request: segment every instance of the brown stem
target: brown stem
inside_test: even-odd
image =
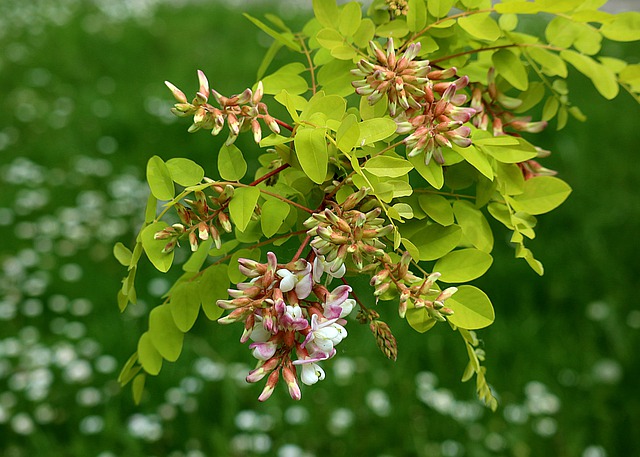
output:
[[[294,256],[292,260],[292,262],[294,262],[299,259],[303,251],[309,242],[310,240],[310,236],[307,236],[303,241],[301,245]]]
[[[292,126],[276,118],[274,118],[275,122],[279,125],[285,128],[290,131],[293,131],[294,129]]]
[[[290,164],[286,163],[266,174],[249,184],[249,186],[255,186],[275,175],[287,168],[290,167]]]
[[[298,39],[303,48],[303,52],[306,56],[309,65],[309,69],[311,80],[312,87],[311,88],[313,96],[316,94],[316,90],[315,71],[314,73],[315,68],[312,61],[311,57],[310,52],[306,46],[304,38],[302,36],[298,36]]]

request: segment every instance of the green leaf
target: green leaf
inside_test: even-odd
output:
[[[426,5],[424,0],[408,0],[407,22],[407,26],[411,32],[417,32],[421,30],[426,26],[427,16],[427,12]]]
[[[158,156],[152,156],[147,163],[146,174],[147,180],[152,194],[159,200],[173,200],[175,191],[173,181],[169,171],[164,161]]]
[[[306,107],[307,102],[304,98],[297,95],[291,95],[288,91],[284,89],[274,97],[278,102],[285,106],[288,112],[294,122],[299,122],[299,116],[297,111],[300,111]]]
[[[113,252],[114,256],[118,261],[121,264],[128,267],[131,263],[132,256],[133,254],[130,249],[125,246],[122,242],[118,242],[114,245]]]
[[[563,48],[570,48],[579,34],[579,29],[580,25],[565,17],[556,16],[548,23],[545,32],[546,39],[551,44]]]
[[[304,121],[308,121],[312,119],[312,117],[320,113],[324,115],[328,119],[336,120],[338,121],[342,119],[346,110],[346,101],[344,98],[337,95],[324,95],[324,93],[319,92],[310,100],[307,106],[300,115],[300,119]]]
[[[163,360],[162,357],[151,342],[151,338],[148,332],[144,332],[141,336],[138,342],[137,352],[139,361],[145,371],[152,375],[157,375],[161,369]]]
[[[456,2],[456,0],[427,0],[427,6],[428,10],[431,15],[437,18],[441,18],[446,16]]]
[[[149,317],[149,334],[153,345],[164,359],[173,362],[177,360],[181,352],[183,343],[184,335],[177,327],[174,321],[169,305],[165,304],[157,307],[152,310]]]
[[[492,324],[495,318],[494,310],[490,300],[486,294],[481,290],[473,286],[467,285],[461,285],[452,297],[446,300],[445,305],[453,310],[455,313],[447,318],[451,323],[461,328],[471,330],[484,328]]]
[[[397,126],[395,122],[391,118],[385,117],[383,118],[377,118],[365,120],[359,124],[360,134],[358,145],[364,145],[371,144],[386,139],[395,133]]]
[[[259,20],[253,17],[246,13],[243,13],[243,16],[250,20],[256,26],[273,38],[280,42],[284,45],[295,51],[301,52],[300,45],[294,41],[293,36],[289,33],[280,33],[270,27]]]
[[[472,145],[464,148],[453,144],[453,150],[459,154],[469,163],[489,179],[493,180],[494,175],[492,167],[485,154],[484,154]]]
[[[179,330],[186,333],[191,329],[195,322],[199,313],[201,300],[197,281],[190,281],[186,280],[178,283],[171,290],[169,305],[174,322]]]
[[[255,187],[240,187],[235,190],[234,194],[229,203],[229,214],[235,226],[241,231],[245,230],[250,221],[260,196],[260,191]]]
[[[275,198],[266,201],[261,208],[261,228],[265,236],[269,238],[274,235],[278,231],[289,214],[290,208],[289,204]]]
[[[147,256],[156,269],[164,273],[168,271],[172,264],[174,256],[174,251],[167,253],[163,253],[162,251],[167,243],[167,240],[158,240],[154,239],[155,234],[168,226],[168,224],[162,221],[158,221],[145,227],[142,231],[140,235],[142,246]]]
[[[615,74],[608,68],[589,57],[570,50],[565,50],[560,53],[561,57],[574,66],[579,71],[589,78],[603,97],[610,100],[616,97],[619,91],[619,88]]]
[[[200,295],[200,301],[204,312],[208,319],[215,320],[219,318],[223,313],[223,309],[217,306],[216,302],[220,299],[224,299],[228,298],[228,290],[229,285],[228,272],[228,266],[225,264],[219,264],[208,267],[200,276],[198,280],[198,291]]]
[[[318,31],[316,35],[316,39],[321,46],[330,50],[338,46],[344,44],[344,37],[338,31],[333,28],[326,28]]]
[[[257,71],[256,80],[260,80],[266,72],[269,66],[283,45],[281,42],[276,40],[271,45],[265,54],[259,67]]]
[[[534,258],[533,253],[527,248],[520,244],[516,246],[516,258],[524,258],[528,264],[538,275],[542,276],[544,273],[544,268],[541,262]]]
[[[492,251],[494,242],[493,233],[490,226],[483,213],[472,204],[466,201],[458,200],[453,203],[453,211],[455,215],[457,223],[461,228],[465,239],[469,241],[473,246],[482,251],[488,253]]]
[[[297,131],[294,142],[297,157],[304,172],[315,183],[320,184],[324,182],[326,178],[328,166],[328,147],[326,142],[324,129],[302,128]]]
[[[357,117],[353,114],[348,114],[343,120],[336,134],[336,143],[339,150],[348,154],[357,144],[360,136],[360,131]]]
[[[558,111],[560,104],[558,98],[554,97],[549,97],[545,103],[542,113],[542,119],[547,121],[553,119],[556,115]]]
[[[191,254],[188,260],[184,263],[182,267],[183,271],[188,272],[198,272],[202,266],[209,254],[209,250],[210,250],[213,243],[213,239],[211,237],[206,240],[200,242],[197,250]]]
[[[144,221],[148,224],[154,221],[156,216],[157,206],[158,200],[151,192],[148,197],[145,209]]]
[[[421,194],[419,197],[419,205],[430,218],[442,226],[448,226],[454,224],[454,212],[448,200],[442,196],[434,194]]]
[[[341,45],[334,47],[331,51],[331,56],[336,58],[336,59],[349,61],[350,62],[357,56],[357,52],[352,46],[344,44],[345,45]]]
[[[313,0],[312,4],[313,6],[314,15],[323,26],[328,27],[335,28],[336,24],[336,18],[338,18],[340,14],[335,0]]]
[[[229,145],[223,145],[220,150],[218,156],[218,170],[222,179],[229,181],[238,181],[243,178],[247,170],[247,164],[241,151],[233,144]]]
[[[474,38],[486,41],[495,41],[502,35],[502,31],[494,19],[490,17],[489,13],[478,14],[462,17],[458,19],[459,26],[466,32]]]
[[[527,54],[542,67],[542,71],[549,76],[558,76],[562,78],[566,78],[568,74],[567,67],[563,59],[556,54],[545,49],[535,47],[531,47],[526,49]]]
[[[424,333],[432,328],[437,322],[434,318],[430,317],[427,311],[423,308],[414,308],[413,305],[410,305],[407,310],[406,315],[406,319],[409,324],[412,328],[420,333]]]
[[[419,249],[410,241],[406,238],[401,238],[401,242],[402,244],[409,253],[411,256],[416,262],[419,261]]]
[[[377,177],[400,177],[405,175],[414,168],[410,162],[402,158],[379,155],[368,160],[363,168]]]
[[[420,250],[420,261],[436,260],[442,257],[454,249],[458,244],[462,236],[462,231],[460,227],[456,225],[452,225],[445,227],[436,224],[428,225],[428,226],[409,237],[410,241]]]
[[[137,406],[140,404],[144,390],[145,383],[146,379],[146,375],[144,373],[140,373],[133,379],[132,388],[132,394],[134,402]]]
[[[344,5],[340,14],[338,22],[338,29],[343,36],[350,37],[355,34],[359,27],[362,19],[361,5],[357,2],[351,2]]]
[[[390,21],[377,27],[376,30],[376,35],[383,37],[390,38],[401,38],[409,34],[409,29],[407,25],[406,21],[399,17],[396,20]]]
[[[305,93],[308,89],[308,82],[299,74],[305,71],[305,66],[299,62],[295,62],[284,66],[275,72],[263,78],[263,86],[265,94],[275,95],[285,90],[292,95],[297,95]]]
[[[360,48],[364,48],[368,45],[369,41],[373,40],[375,33],[375,25],[371,19],[367,18],[362,20],[358,29],[352,37],[354,44]]]
[[[550,211],[558,207],[564,202],[571,192],[570,186],[559,178],[548,176],[538,176],[525,181],[523,193],[512,197],[512,205],[516,210],[525,212],[534,215],[542,214]]]
[[[616,15],[611,22],[603,25],[600,30],[603,36],[611,40],[624,42],[628,42],[640,40],[640,12],[634,11],[623,12]]]
[[[127,361],[123,367],[116,381],[122,386],[126,385],[140,370],[141,368],[140,366],[135,364],[138,360],[138,354],[136,351]]]
[[[441,273],[440,281],[447,283],[461,283],[473,280],[481,276],[488,270],[494,260],[491,255],[478,249],[470,248],[468,249],[463,249],[450,252],[436,262],[433,271]]]
[[[495,11],[501,14],[513,13],[518,14],[534,14],[538,13],[541,9],[539,4],[532,2],[524,0],[518,1],[509,1],[511,2],[504,1],[500,3],[495,4],[494,7]]]
[[[431,160],[428,165],[425,165],[423,155],[416,155],[408,159],[410,161],[421,176],[432,186],[436,189],[441,189],[444,184],[444,176],[442,166],[434,160]]]
[[[333,59],[328,63],[323,65],[317,73],[317,82],[325,93],[342,97],[348,96],[352,94],[354,89],[351,83],[355,77],[349,72],[353,67],[353,62],[348,61]]]
[[[478,145],[479,149],[488,154],[500,162],[507,163],[519,163],[536,157],[538,153],[534,146],[522,139],[518,139],[512,136],[516,141],[516,145],[512,146],[502,146]]]
[[[172,158],[167,161],[166,165],[173,181],[180,185],[185,187],[195,185],[201,182],[204,176],[204,169],[199,165],[193,161],[185,158]]]
[[[526,69],[520,59],[511,51],[507,49],[501,49],[492,54],[492,61],[496,69],[497,73],[510,83],[515,88],[524,91],[528,89],[528,78]]]
[[[524,183],[524,179],[522,171],[516,164],[510,164],[498,163],[497,166],[498,173],[497,173],[500,192],[507,195],[515,195],[523,193]]]

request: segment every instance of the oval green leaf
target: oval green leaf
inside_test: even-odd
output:
[[[229,214],[234,224],[240,231],[244,231],[251,220],[251,218],[260,196],[260,192],[258,188],[254,187],[241,187],[236,189],[232,198],[229,204]]]
[[[445,302],[445,306],[453,310],[455,313],[447,318],[451,323],[461,328],[471,330],[484,328],[492,324],[495,318],[494,310],[491,302],[487,295],[481,290],[473,286],[467,285],[462,285],[454,295]]]
[[[295,136],[294,143],[297,157],[304,172],[315,183],[320,184],[324,182],[326,178],[328,166],[328,148],[325,137],[325,129],[320,129],[304,128],[298,130]]]
[[[152,194],[159,200],[172,200],[175,194],[175,190],[172,178],[168,168],[164,161],[158,156],[152,156],[147,163],[146,174],[147,180]]]
[[[511,200],[512,205],[516,210],[525,212],[532,215],[537,215],[549,212],[561,205],[566,199],[572,191],[570,186],[565,182],[558,178],[550,176],[539,176],[525,181],[523,193],[513,196]]]
[[[173,362],[177,360],[182,350],[184,335],[177,327],[174,321],[169,305],[160,305],[152,310],[149,317],[149,334],[153,345],[163,358]]]
[[[141,336],[138,342],[137,352],[138,354],[138,359],[144,370],[151,375],[157,375],[161,369],[163,360],[160,354],[152,343],[149,333],[145,332]]]
[[[178,329],[183,332],[189,331],[196,321],[199,311],[201,302],[197,281],[184,281],[177,284],[172,288],[171,292],[169,305],[173,319]]]
[[[220,150],[218,156],[218,170],[222,179],[229,181],[238,181],[243,178],[247,170],[247,164],[241,151],[233,144],[229,145],[223,145]]]
[[[453,251],[447,254],[436,262],[433,271],[441,273],[440,281],[448,283],[461,283],[473,280],[481,276],[488,270],[494,260],[491,255],[485,252],[472,248]]]
[[[173,181],[180,185],[185,187],[195,185],[201,182],[205,174],[203,168],[192,160],[184,158],[173,158],[165,162]]]
[[[376,176],[381,177],[399,177],[405,175],[414,168],[410,162],[402,158],[378,155],[372,158],[367,161],[364,167],[364,169]]]
[[[158,221],[145,227],[140,234],[141,241],[144,251],[151,262],[159,271],[166,273],[171,267],[174,257],[174,251],[166,253],[161,252],[167,244],[167,240],[158,240],[154,239],[155,234],[168,226],[168,224],[162,221]]]

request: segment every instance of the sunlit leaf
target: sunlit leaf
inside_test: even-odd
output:
[[[164,161],[158,156],[152,156],[147,163],[146,173],[147,181],[153,195],[159,200],[169,200],[173,199],[175,191],[174,185],[169,171]]]
[[[229,181],[238,181],[243,178],[247,170],[247,164],[242,153],[234,144],[228,145],[223,144],[219,151],[218,158],[218,170],[222,179]]]
[[[232,198],[229,204],[229,213],[232,221],[237,228],[241,231],[245,230],[250,221],[259,198],[261,192],[255,187],[241,187],[236,189]]]
[[[173,181],[184,187],[195,185],[201,182],[204,176],[204,169],[192,160],[183,158],[172,158],[167,161],[166,164],[168,170]]]
[[[143,249],[152,264],[161,272],[167,272],[171,266],[174,256],[174,251],[163,253],[162,251],[167,243],[167,240],[159,240],[153,239],[156,233],[168,227],[168,224],[163,221],[158,221],[144,228],[140,235]]]
[[[473,280],[481,276],[488,270],[494,260],[491,255],[478,249],[468,248],[470,249],[453,250],[438,260],[435,265],[433,270],[441,273],[440,281],[448,283],[461,283]]]
[[[169,305],[160,305],[152,310],[149,316],[149,334],[153,345],[164,359],[172,362],[177,360],[182,350],[184,333],[179,330],[174,321]]]
[[[471,285],[461,285],[452,297],[445,301],[445,305],[453,310],[455,313],[447,318],[453,324],[461,328],[471,330],[484,328],[492,324],[495,318],[494,310],[491,302],[487,295],[481,290]]]

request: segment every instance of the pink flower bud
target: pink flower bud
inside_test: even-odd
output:
[[[164,81],[165,85],[170,89],[173,95],[176,100],[183,104],[187,104],[188,100],[185,94],[179,89],[174,85],[168,81]]]
[[[276,385],[279,380],[279,370],[274,370],[269,376],[266,384],[261,394],[257,399],[262,402],[267,400],[272,394]]]

